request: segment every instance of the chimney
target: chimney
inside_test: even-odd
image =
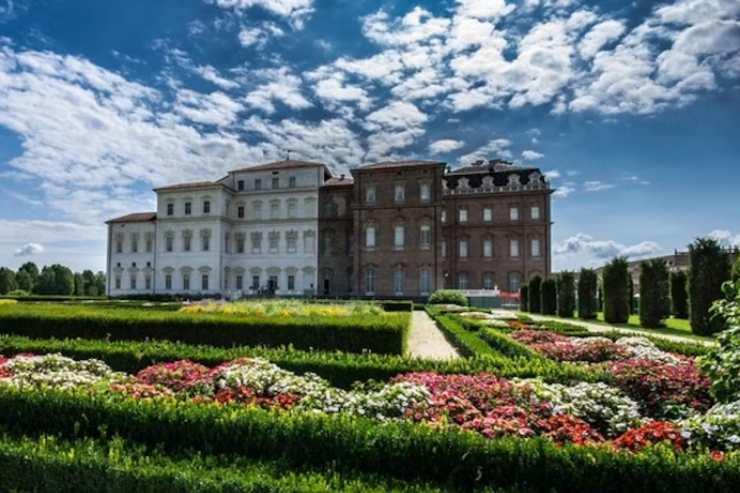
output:
[[[340,177],[340,181],[343,181],[345,178],[345,174],[341,174]]]

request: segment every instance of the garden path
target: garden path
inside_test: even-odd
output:
[[[564,319],[557,317],[546,316],[529,313],[525,314],[535,320],[548,321],[562,321],[571,324],[581,326],[594,333],[602,333],[615,331],[627,335],[632,335],[636,336],[643,335],[649,335],[652,337],[661,338],[678,342],[683,342],[703,344],[712,347],[714,343],[707,341],[703,341],[699,339],[668,334],[653,333],[646,329],[634,329],[612,326],[605,323],[595,323],[574,319]]]
[[[442,360],[453,359],[461,357],[452,345],[447,341],[435,322],[425,311],[416,310],[412,312],[412,323],[408,341],[409,351],[409,356],[418,358]]]

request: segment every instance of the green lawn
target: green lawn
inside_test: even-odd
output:
[[[713,337],[700,336],[692,333],[689,320],[685,319],[669,318],[665,320],[665,326],[658,328],[646,328],[641,326],[638,314],[631,314],[627,324],[608,324],[616,327],[620,327],[634,329],[654,334],[676,335],[704,341],[714,341]],[[599,312],[597,316],[599,322],[605,323],[603,312]]]

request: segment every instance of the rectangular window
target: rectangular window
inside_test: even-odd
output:
[[[444,223],[446,222],[447,218],[446,210],[442,210],[441,213],[441,222]]]
[[[239,275],[237,275],[235,280],[236,284],[236,286],[235,286],[237,290],[242,290],[243,288],[243,276]]]
[[[376,191],[375,186],[367,186],[366,191],[365,198],[365,202],[368,204],[374,204],[376,200]]]
[[[210,249],[210,237],[206,236],[203,236],[202,239],[202,251],[209,251]]]
[[[464,289],[462,290],[468,289],[468,274],[465,272],[459,272],[458,275],[458,289]]]
[[[138,236],[136,235],[132,235],[131,244],[131,249],[132,253],[137,253],[138,251]]]
[[[491,239],[485,239],[483,242],[483,256],[489,258],[493,256],[493,243]]]
[[[531,242],[531,248],[532,256],[535,257],[539,257],[541,254],[540,244],[540,240],[538,239],[532,239]]]
[[[252,252],[253,254],[257,254],[261,253],[262,237],[261,233],[252,233],[251,236],[251,242]]]
[[[166,245],[165,244],[167,253],[168,252],[172,252],[173,250],[173,244],[174,240],[173,237],[169,236],[167,236],[165,241]]]
[[[288,290],[290,291],[294,291],[295,289],[295,276],[293,275],[288,275]]]
[[[171,216],[174,215],[174,204],[172,203],[168,203],[166,207],[166,210],[167,216]]]
[[[296,253],[297,249],[297,238],[298,240],[297,234],[288,234],[287,237],[287,252],[290,253]]]
[[[443,257],[443,258],[447,256],[447,245],[446,240],[442,240],[441,245],[441,257]]]
[[[492,217],[492,209],[489,207],[487,207],[483,209],[483,221],[486,222],[491,222],[493,218]]]
[[[371,295],[375,292],[375,270],[372,268],[368,268],[366,272],[366,278],[365,282],[366,294]]]
[[[459,245],[459,257],[462,258],[467,258],[468,256],[468,241],[466,240],[460,240]]]
[[[369,248],[374,248],[376,244],[376,240],[375,227],[366,227],[366,247]]]
[[[165,277],[165,289],[167,290],[171,290],[172,288],[172,275],[170,274],[166,274]]]
[[[459,223],[466,223],[468,219],[468,213],[467,208],[461,207],[458,212],[460,213],[458,215]]]
[[[211,208],[210,210],[210,205],[211,205],[210,201],[204,201],[203,204],[203,214],[210,214]]]
[[[404,274],[403,270],[398,269],[393,272],[393,279],[394,295],[402,295],[404,291]]]
[[[277,253],[279,249],[279,240],[280,236],[279,232],[270,232],[269,235],[268,239],[269,243],[269,249],[270,253]]]
[[[239,234],[236,238],[236,249],[237,253],[242,254],[244,253],[245,247],[245,239],[243,234]]]
[[[431,246],[431,226],[427,225],[422,225],[420,228],[420,248],[425,249],[429,249]]]
[[[397,249],[403,249],[405,242],[405,226],[395,226],[394,231],[394,247]]]
[[[485,272],[483,275],[483,288],[485,289],[489,289],[489,290],[494,288],[494,282],[493,273],[489,272]]]
[[[225,233],[224,238],[224,249],[225,253],[230,253],[230,235],[229,233]]]
[[[130,289],[132,290],[136,290],[137,288],[137,280],[135,276],[133,274],[130,278]]]
[[[279,177],[273,177],[272,180],[272,189],[279,189]]]
[[[252,207],[253,215],[254,215],[254,219],[259,220],[263,219],[262,218],[262,203],[260,202],[255,202]]]
[[[117,239],[116,242],[116,253],[122,253],[123,251],[123,242],[121,239]]]
[[[275,201],[272,201],[270,205],[270,218],[273,219],[278,219],[280,215],[280,206],[279,202]]]
[[[188,252],[191,251],[191,237],[189,236],[185,236],[183,240],[183,247],[184,251]]]
[[[430,184],[426,183],[422,183],[421,185],[420,183],[420,198],[422,202],[427,202],[431,200],[431,189]]]
[[[538,220],[540,217],[540,207],[538,206],[532,206],[531,209],[531,219],[536,220]]]
[[[183,274],[183,290],[186,291],[190,290],[190,275],[188,274]]]
[[[237,208],[237,214],[238,218],[243,219],[245,216],[245,208],[243,205],[239,205]]]
[[[297,216],[297,200],[293,199],[289,199],[288,202],[288,217],[291,218],[296,218]]]
[[[237,183],[237,190],[239,191],[243,191],[244,189],[244,180],[238,180]]]
[[[289,179],[289,188],[295,188],[296,186],[296,177],[294,176],[290,176]]]
[[[185,215],[190,215],[191,213],[191,202],[185,202],[184,207],[184,211]]]
[[[258,178],[254,180],[254,189],[257,190],[261,190],[262,186],[262,182],[261,179]]]
[[[310,254],[314,253],[314,235],[313,233],[311,234],[304,234],[303,238],[304,242],[304,253],[306,253]]]
[[[153,241],[151,235],[147,235],[145,241],[145,248],[147,253],[148,253],[152,252],[153,246]]]
[[[513,257],[519,257],[519,240],[515,239],[511,239],[510,242],[510,256]]]
[[[146,290],[150,290],[151,288],[151,278],[150,276],[146,276],[145,279],[145,288]]]
[[[405,199],[405,184],[396,184],[394,188],[394,201],[398,203],[399,202],[403,202]]]
[[[510,220],[513,221],[518,221],[519,219],[519,208],[517,207],[511,207],[510,210]]]
[[[207,274],[202,274],[201,283],[201,290],[205,291],[209,290],[209,275]]]
[[[260,279],[259,275],[254,275],[252,278],[252,289],[255,290],[259,289],[260,285]]]
[[[121,288],[121,278],[120,276],[116,276],[115,279],[115,289],[120,290]]]
[[[422,269],[420,272],[420,279],[419,283],[420,287],[420,294],[427,294],[431,292],[431,277],[429,269]]]

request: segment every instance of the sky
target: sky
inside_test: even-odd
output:
[[[186,181],[219,179],[228,170],[287,157],[323,161],[337,173],[381,159],[436,159],[457,166],[479,159],[501,158],[542,168],[556,189],[552,201],[554,270],[600,265],[617,254],[634,259],[681,250],[696,237],[710,235],[727,245],[740,245],[740,5],[737,0],[678,0],[674,1],[496,0],[385,1],[355,0],[87,0],[0,0],[0,265],[16,268],[24,262],[64,263],[77,270],[105,268],[105,219],[154,208],[153,187]]]

